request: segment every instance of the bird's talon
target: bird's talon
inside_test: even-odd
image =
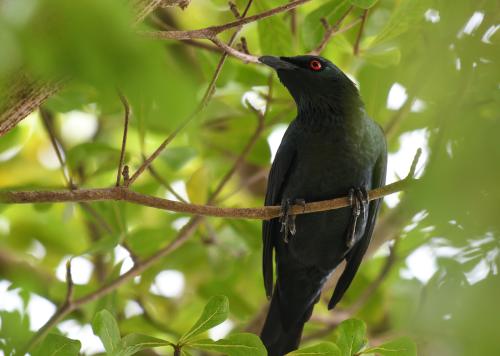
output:
[[[348,231],[346,244],[349,249],[354,245],[356,237],[356,232],[357,222],[360,215],[365,216],[368,204],[368,195],[366,190],[363,186],[359,188],[349,188],[349,198],[350,204],[352,208],[352,213],[351,222]]]
[[[281,212],[280,219],[281,227],[280,232],[284,233],[283,239],[285,243],[289,243],[289,234],[294,235],[296,234],[296,225],[295,221],[296,219],[296,215],[291,214],[293,205],[291,199],[283,199],[281,206]],[[303,206],[305,212],[305,201],[302,199],[298,199],[294,201],[294,204]]]

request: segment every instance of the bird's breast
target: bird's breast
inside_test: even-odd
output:
[[[304,195],[295,197],[310,200],[326,199],[346,195],[350,187],[369,186],[371,182],[374,159],[365,155],[362,143],[350,142],[343,140],[322,142],[317,140],[308,140],[299,146],[294,167],[289,177],[287,188],[292,193]]]

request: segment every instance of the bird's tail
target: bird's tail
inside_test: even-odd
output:
[[[261,338],[267,350],[269,356],[282,356],[298,348],[301,338],[305,322],[310,318],[314,305],[313,303],[299,319],[299,321],[292,324],[284,325],[287,319],[296,319],[289,316],[281,315],[283,309],[280,305],[281,303],[278,288],[275,288],[266,319],[266,320],[261,333]]]

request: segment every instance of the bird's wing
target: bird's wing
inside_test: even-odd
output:
[[[267,206],[278,205],[281,203],[283,187],[286,185],[287,178],[295,160],[296,154],[293,143],[285,136],[278,150],[269,174],[265,204]],[[263,278],[267,297],[271,297],[273,289],[273,253],[274,245],[272,233],[277,228],[276,224],[279,224],[278,218],[275,218],[268,221],[264,220],[262,233],[263,239]]]
[[[368,218],[364,234],[361,239],[346,256],[346,266],[336,286],[333,294],[328,306],[329,309],[333,309],[343,296],[350,285],[358,269],[370,242],[374,227],[377,214],[381,203],[381,198],[370,202]],[[386,176],[387,154],[385,149],[376,162],[374,169],[372,181],[372,187],[375,188],[384,185]]]

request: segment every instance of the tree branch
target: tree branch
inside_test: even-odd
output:
[[[90,189],[81,189],[73,191],[60,190],[44,191],[8,191],[0,192],[0,203],[9,204],[42,203],[74,202],[109,201],[124,201],[157,209],[197,215],[230,218],[241,218],[267,220],[281,216],[281,206],[270,206],[254,208],[228,208],[206,205],[189,204],[138,193],[123,187],[112,187],[114,188]],[[313,213],[338,209],[350,206],[349,196],[307,203],[305,206],[297,205],[292,206],[292,213],[296,215]],[[369,202],[403,190],[416,179],[410,177],[382,187],[374,189],[368,192]]]
[[[312,0],[296,0],[252,16],[246,17],[221,25],[207,27],[202,29],[182,31],[183,30],[165,31],[143,31],[139,33],[149,37],[159,39],[173,39],[177,40],[196,39],[209,39],[211,40],[220,33],[230,29],[240,27],[253,22],[287,11]]]
[[[228,54],[243,61],[247,63],[254,63],[261,64],[259,61],[257,56],[255,56],[239,51],[238,50],[223,42],[216,37],[214,37],[210,39],[213,43],[223,50]]]
[[[241,218],[267,220],[281,216],[281,206],[270,206],[255,208],[226,208],[207,205],[188,204],[138,193],[123,187],[115,187],[113,188],[83,189],[71,191],[60,190],[44,191],[6,191],[0,192],[0,203],[11,204],[38,203],[73,202],[106,201],[123,201],[159,209],[183,213],[206,216],[232,218]],[[409,173],[406,178],[385,186],[368,191],[368,200],[372,201],[405,189],[408,185],[416,180],[414,176],[417,163],[421,154],[421,149],[418,149],[413,160]],[[350,206],[350,200],[347,196],[327,200],[312,202],[303,205],[293,205],[291,212],[295,215],[306,214],[343,208]],[[240,162],[242,157],[248,153],[253,144],[246,146],[240,157],[236,162],[235,166]],[[255,143],[255,135],[249,141]],[[235,169],[231,169],[229,173],[234,174]],[[223,183],[228,182],[225,177]],[[216,192],[220,191],[219,187]]]
[[[12,79],[12,84],[8,85],[8,91],[0,93],[2,97],[0,108],[0,137],[4,135],[19,123],[23,119],[37,108],[49,97],[58,91],[62,87],[63,81],[52,83],[42,83],[38,81],[34,81],[21,74]]]

